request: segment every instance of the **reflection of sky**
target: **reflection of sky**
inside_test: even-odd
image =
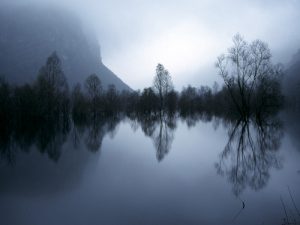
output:
[[[299,115],[299,111],[295,110],[290,110],[284,113],[284,119],[287,125],[288,124],[285,128],[286,132],[287,132],[292,143],[295,145],[299,152],[300,152],[300,138],[299,140],[300,134],[300,126]]]
[[[156,64],[160,62],[170,71],[177,89],[181,90],[181,87],[190,84],[197,86],[203,84],[211,86],[214,80],[219,80],[214,65],[217,56],[225,51],[231,44],[231,37],[239,31],[249,41],[259,38],[268,43],[274,56],[274,61],[287,63],[300,46],[300,33],[298,28],[300,2],[296,0],[266,0],[262,1],[256,0],[239,1],[231,0],[227,1],[205,0],[182,0],[172,1],[144,0],[146,1],[129,0],[123,1],[117,0],[16,0],[23,3],[34,2],[42,3],[47,2],[56,2],[69,8],[78,11],[89,24],[94,27],[101,43],[103,60],[109,67],[134,89],[143,88],[152,84]],[[1,0],[5,2],[12,2],[9,0]]]
[[[232,220],[241,207],[241,201],[233,195],[231,184],[227,183],[227,179],[218,175],[214,166],[227,141],[227,131],[221,125],[216,131],[210,123],[199,122],[193,127],[187,128],[186,124],[178,121],[170,151],[159,163],[156,158],[155,147],[151,138],[144,135],[140,128],[133,132],[128,122],[121,122],[113,139],[108,134],[104,138],[100,152],[92,153],[83,147],[75,150],[71,149],[71,143],[67,143],[57,164],[46,160],[47,156],[37,158],[29,154],[24,162],[17,165],[16,169],[11,168],[11,178],[2,179],[6,184],[7,189],[0,189],[1,200],[0,205],[2,224],[30,224],[73,224],[174,224],[252,224],[265,222],[265,224],[280,224],[283,213],[280,201],[280,195],[289,204],[287,185],[289,185],[294,195],[296,203],[300,204],[299,195],[300,178],[297,173],[299,158],[299,152],[295,151],[288,138],[284,137],[279,155],[284,157],[284,165],[282,170],[270,170],[271,178],[265,188],[257,192],[248,188],[239,196],[246,204],[245,209],[235,223]],[[11,180],[18,177],[18,173],[31,165],[35,167],[30,170],[35,172],[24,174],[32,178],[27,180],[24,178],[19,188],[8,188]],[[27,194],[26,186],[36,182],[35,188],[47,186],[43,194]],[[58,184],[76,181],[77,176],[77,181],[69,188]],[[44,174],[46,183],[40,183],[42,171],[52,171]],[[62,191],[53,194],[51,190],[61,186]],[[35,163],[33,159],[41,160],[41,163]],[[62,174],[62,179],[57,178]]]

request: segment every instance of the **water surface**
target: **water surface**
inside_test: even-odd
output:
[[[33,134],[21,135],[16,133],[1,137],[0,202],[1,224],[6,225],[18,224],[33,225],[43,224],[47,225],[124,224],[132,225],[149,224],[283,224],[286,220],[299,222],[300,196],[300,156],[298,134],[288,120],[276,117],[267,118],[261,121],[235,121],[215,118],[205,115],[195,115],[184,118],[174,117],[153,118],[149,117],[140,118],[128,117],[106,119],[90,124],[77,126],[70,124],[68,128],[51,132],[46,129]]]

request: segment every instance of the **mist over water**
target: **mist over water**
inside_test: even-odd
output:
[[[27,146],[23,138],[29,134],[16,133],[5,141],[1,136],[1,180],[5,181],[0,187],[2,220],[3,224],[139,224],[180,224],[184,223],[193,224],[251,224],[256,223],[281,224],[285,217],[280,200],[281,196],[286,205],[292,209],[291,213],[297,214],[290,197],[288,186],[296,204],[298,205],[299,165],[299,150],[293,142],[293,135],[284,129],[290,123],[284,123],[285,117],[270,117],[259,125],[255,121],[242,122],[212,117],[208,115],[196,115],[185,117],[169,117],[148,119],[130,117],[107,118],[94,124],[74,124],[63,134],[58,130],[51,134],[29,135],[33,139],[27,139]]]
[[[102,225],[233,224],[300,224],[300,166],[300,122],[300,55],[299,51],[300,35],[298,27],[300,3],[296,1],[228,1],[224,2],[203,0],[171,1],[151,1],[41,0],[1,0],[0,6],[0,225]]]

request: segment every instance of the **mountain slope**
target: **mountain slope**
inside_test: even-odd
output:
[[[7,6],[0,9],[0,25],[1,29],[0,36],[0,74],[4,75],[8,81],[20,84],[27,82],[32,82],[36,77],[41,66],[45,64],[47,57],[54,51],[56,51],[62,62],[63,69],[68,80],[69,84],[73,85],[78,82],[82,83],[88,75],[95,73],[99,76],[104,87],[110,84],[114,84],[118,90],[129,90],[131,89],[101,62],[100,47],[95,36],[86,30],[77,17],[71,13],[62,9],[39,7],[32,8],[28,7]]]

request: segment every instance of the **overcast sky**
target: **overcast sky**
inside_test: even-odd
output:
[[[244,36],[246,40],[251,41],[258,38],[268,43],[272,53],[274,62],[288,63],[300,47],[300,0],[246,0],[240,1],[228,0],[224,1],[218,0],[106,0],[36,0],[36,2],[47,2],[56,3],[78,12],[85,21],[91,24],[98,36],[101,49],[103,62],[125,82],[134,89],[140,89],[152,85],[156,64],[161,63],[170,71],[175,87],[179,90],[188,84],[195,86],[206,85],[212,86],[214,80],[220,81],[214,66],[215,58],[231,46],[232,36],[238,32]],[[26,4],[31,0],[17,0]]]

